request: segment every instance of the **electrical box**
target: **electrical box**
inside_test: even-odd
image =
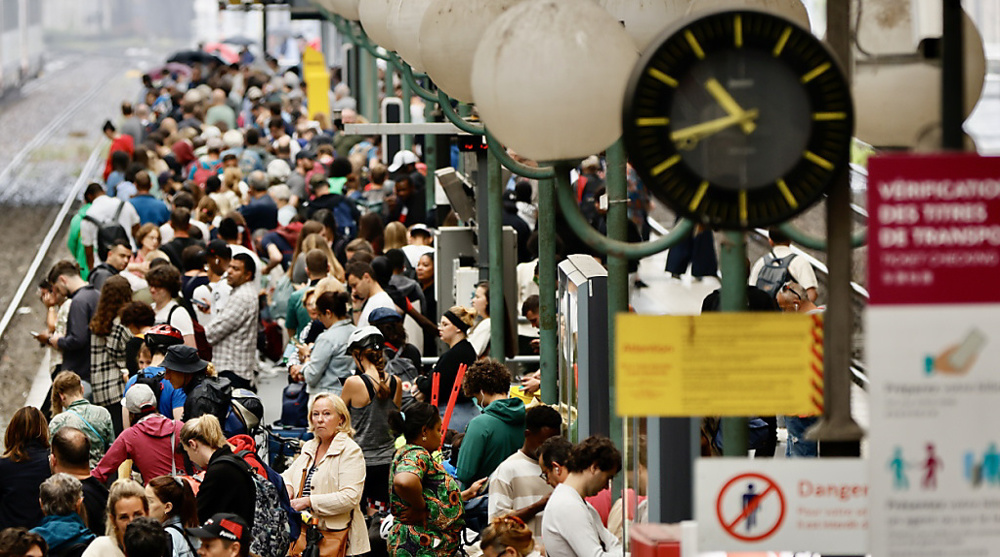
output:
[[[633,523],[630,529],[631,557],[681,557],[681,528],[679,524],[639,524]]]

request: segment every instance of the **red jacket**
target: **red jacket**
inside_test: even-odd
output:
[[[172,474],[171,454],[173,457],[178,475],[185,473],[184,456],[181,448],[180,431],[184,422],[169,419],[158,413],[154,413],[142,419],[134,425],[124,430],[118,437],[95,468],[90,474],[103,483],[114,470],[126,459],[132,459],[134,466],[140,473],[145,483],[158,476]]]
[[[122,134],[113,140],[109,149],[103,176],[104,182],[107,182],[109,176],[112,171],[112,154],[116,151],[122,151],[127,152],[130,158],[134,155],[134,142],[132,137],[126,134]]]

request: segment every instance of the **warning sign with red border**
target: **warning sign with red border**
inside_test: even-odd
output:
[[[701,459],[697,462],[696,501],[696,516],[699,534],[699,551],[743,551],[747,550],[800,551],[841,554],[863,554],[867,551],[868,503],[867,467],[860,459],[795,460]]]

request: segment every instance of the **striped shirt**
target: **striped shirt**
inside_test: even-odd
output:
[[[499,465],[491,477],[489,487],[489,502],[488,513],[491,520],[497,516],[523,509],[539,501],[552,493],[553,489],[541,476],[542,471],[537,461],[525,455],[522,450],[518,450]],[[540,536],[543,513],[539,513],[526,523],[536,537]]]

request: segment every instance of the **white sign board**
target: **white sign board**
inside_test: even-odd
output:
[[[1000,216],[1000,159],[962,155],[878,157],[870,161],[868,209],[874,217],[869,223],[869,288],[871,295],[865,326],[870,388],[869,458],[871,485],[871,553],[880,557],[941,556],[1000,556],[1000,356]]]
[[[699,460],[696,465],[696,518],[698,525],[698,551],[801,551],[845,555],[867,553],[868,499],[867,464],[859,459],[753,459],[718,458]]]

